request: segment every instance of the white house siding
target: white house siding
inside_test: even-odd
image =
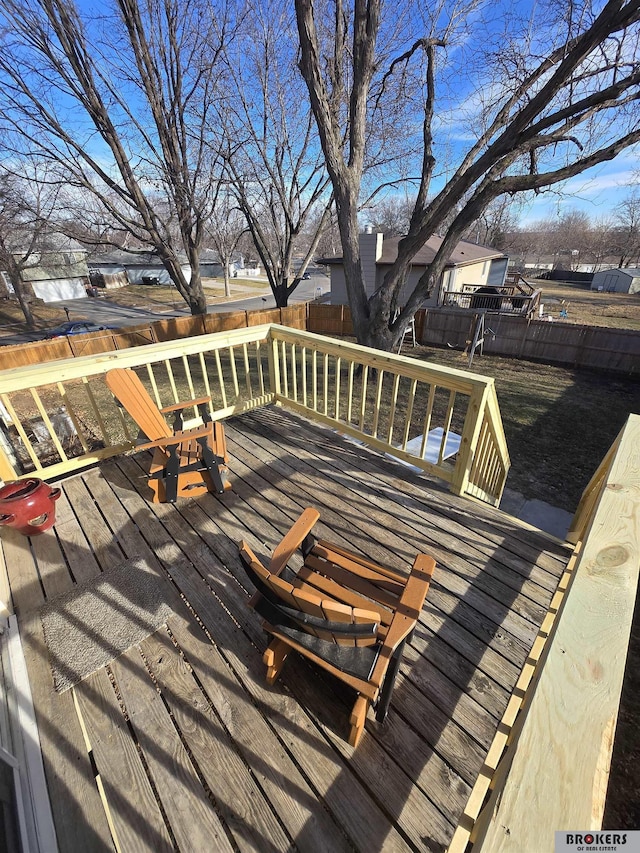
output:
[[[31,282],[35,296],[41,299],[45,302],[50,302],[81,298],[87,297],[87,293],[85,287],[85,279],[81,278],[60,278],[43,281],[35,281]]]
[[[491,265],[491,261],[487,260],[457,268],[456,273],[455,290],[462,291],[468,286],[482,286],[486,285]]]

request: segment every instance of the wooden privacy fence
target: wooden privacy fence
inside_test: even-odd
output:
[[[484,353],[552,363],[606,370],[630,374],[640,373],[640,334],[633,330],[586,326],[540,320],[506,314],[486,313],[485,318],[486,325],[491,331],[484,336]],[[420,344],[464,348],[472,337],[475,314],[471,311],[439,309],[422,309],[416,313],[416,333]],[[353,335],[350,312],[348,306],[310,305],[307,320],[307,330],[319,333]]]
[[[168,318],[114,330],[95,332],[18,345],[0,346],[0,371],[63,359],[100,354],[158,342],[165,342],[200,335],[234,330],[267,323],[275,323],[306,329],[306,305],[302,304],[281,309],[250,311],[239,311],[173,318]]]
[[[199,397],[211,397],[210,412],[216,420],[273,402],[329,425],[377,449],[390,454],[449,483],[452,490],[498,505],[509,468],[509,459],[493,379],[462,371],[439,367],[282,326],[265,324],[62,360],[37,366],[24,366],[0,373],[0,403],[5,427],[0,432],[0,477],[9,481],[32,473],[49,479],[134,448],[138,430],[116,404],[105,383],[104,374],[114,366],[135,368],[159,408]]]
[[[486,313],[485,318],[485,328],[490,328],[491,332],[484,335],[484,353],[583,367],[594,368],[627,373],[636,373],[640,371],[640,334],[633,330],[577,325],[561,322],[553,322],[503,314]],[[439,309],[426,311],[422,331],[421,342],[426,345],[433,344],[444,346],[464,347],[469,339],[474,314]]]

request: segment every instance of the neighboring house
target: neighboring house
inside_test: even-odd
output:
[[[168,272],[157,254],[152,251],[137,251],[115,250],[108,253],[94,254],[89,261],[90,269],[95,272],[107,276],[117,273],[126,272],[129,283],[134,284],[159,284],[168,285],[172,283]],[[223,269],[217,253],[212,250],[202,250],[200,258],[200,273],[203,278],[212,277],[222,277]],[[185,253],[177,253],[185,279],[190,280],[191,272]]]
[[[86,289],[90,282],[86,258],[87,252],[78,242],[59,234],[55,234],[47,238],[48,247],[32,254],[22,274],[22,278],[27,290],[31,290],[36,297],[48,302],[87,297]],[[0,270],[6,291],[10,294],[14,292],[7,273]],[[20,257],[18,252],[15,257]]]
[[[423,304],[428,307],[446,305],[451,299],[452,294],[473,292],[479,287],[501,287],[504,283],[509,259],[502,252],[462,240],[456,246],[450,258],[439,285]],[[360,235],[361,262],[366,293],[369,297],[381,285],[387,269],[396,259],[400,237],[387,238],[381,233],[365,233]],[[403,303],[414,288],[425,269],[432,261],[443,239],[433,235],[413,258],[410,272],[399,301]],[[330,271],[331,285],[331,304],[348,304],[342,256],[317,259],[317,263],[328,265]]]
[[[529,257],[511,259],[516,266],[527,271],[534,271],[563,269],[577,272],[592,273],[596,270],[608,270],[618,266],[619,260],[610,256],[597,260],[572,257],[568,253],[560,257],[556,255]]]
[[[640,292],[640,268],[636,267],[630,267],[628,268],[621,268],[602,271],[594,274],[591,289],[612,292],[628,293],[632,294]]]

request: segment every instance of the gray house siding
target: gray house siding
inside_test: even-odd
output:
[[[620,269],[605,270],[594,274],[590,289],[597,290],[602,290],[608,292],[630,293],[631,294],[640,292],[640,268],[624,268]]]

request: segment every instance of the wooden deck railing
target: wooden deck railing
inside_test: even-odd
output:
[[[0,460],[0,478],[8,480],[32,474],[49,478],[59,476],[130,449],[135,443],[137,428],[116,404],[104,381],[104,374],[114,366],[137,368],[159,407],[203,396],[211,396],[211,417],[218,419],[268,403],[273,399],[269,378],[270,372],[267,344],[269,325],[254,327],[125,349],[114,352],[47,363],[36,367],[26,367],[0,372],[0,401],[4,407],[5,423]]]
[[[388,453],[449,483],[457,494],[468,494],[495,505],[499,504],[510,463],[493,380],[463,371],[441,367],[406,357],[394,355],[296,330],[273,326],[271,337],[277,371],[274,380],[275,399],[283,405],[330,426],[379,450]]]
[[[138,431],[107,390],[103,375],[114,366],[136,368],[159,407],[202,396],[211,396],[211,416],[218,420],[273,401],[331,426],[448,482],[453,491],[498,504],[510,464],[493,379],[376,351],[276,325],[265,325],[72,359],[0,373],[0,402],[4,408],[4,428],[0,434],[0,475],[5,481],[32,474],[50,479],[133,448]]]
[[[487,287],[469,287],[464,291],[444,291],[442,306],[477,311],[488,311],[527,316],[534,315],[539,306],[542,292],[540,289],[531,289],[530,293],[515,285],[504,284],[504,286],[493,288],[494,292],[489,292]]]

